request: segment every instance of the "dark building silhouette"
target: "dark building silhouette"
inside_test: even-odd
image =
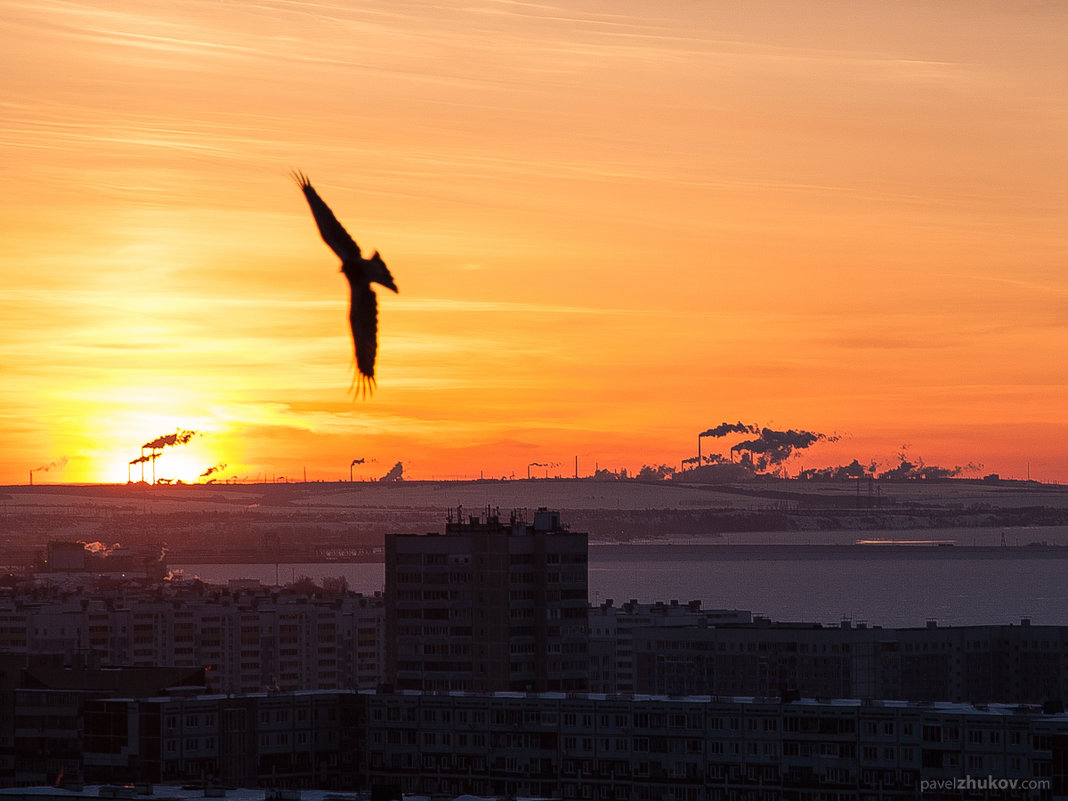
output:
[[[932,623],[923,628],[888,629],[845,622],[836,627],[799,623],[778,623],[759,618],[750,623],[683,626],[651,625],[633,629],[628,646],[632,649],[636,691],[650,693],[777,696],[790,689],[804,696],[906,700],[918,702],[1039,703],[1068,698],[1068,626],[1033,626],[1026,618],[1018,625],[940,627]]]
[[[384,608],[382,598],[343,591],[305,593],[292,590],[231,582],[231,589],[188,583],[143,587],[129,584],[72,591],[42,586],[0,594],[0,654],[56,655],[67,664],[81,660],[101,665],[207,667],[206,677],[210,691],[254,692],[266,689],[305,690],[378,687],[383,677]]]
[[[312,691],[292,693],[265,693],[242,695],[98,699],[87,704],[84,715],[84,755],[86,779],[95,782],[126,783],[199,782],[230,787],[269,787],[338,789],[360,787],[364,727],[360,696],[350,691]]]
[[[195,799],[209,797],[209,788],[226,797],[275,801],[298,798],[343,801],[339,796],[281,793],[281,788],[343,791],[349,801],[361,790],[386,799],[400,798],[399,791],[448,800],[465,793],[502,798],[528,797],[625,801],[767,799],[826,801],[992,799],[1057,799],[1066,797],[1065,767],[1068,763],[1068,715],[1031,706],[798,699],[793,700],[692,696],[612,696],[582,693],[389,693],[338,691],[92,699],[64,725],[84,734],[84,746],[68,762],[50,764],[79,773],[76,785],[110,781],[111,798]],[[45,795],[39,787],[14,801],[99,798],[95,791],[81,795],[59,788]],[[272,788],[263,795],[225,792],[226,787]],[[997,778],[997,787],[960,784],[969,777],[977,781]],[[66,771],[48,782],[69,788],[72,774]],[[185,785],[192,793],[178,796],[173,784]]]
[[[128,699],[175,694],[203,692],[205,683],[203,668],[151,667],[101,668],[64,664],[62,659],[52,656],[0,655],[0,786],[17,785],[52,784],[61,778],[82,779],[86,709],[96,700],[121,695]]]
[[[477,692],[581,690],[587,688],[588,634],[587,534],[571,532],[561,525],[559,513],[541,508],[529,524],[516,512],[506,524],[492,514],[448,521],[444,535],[393,535],[386,538],[386,669],[388,682],[396,689],[457,690]]]

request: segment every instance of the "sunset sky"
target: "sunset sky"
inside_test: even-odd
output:
[[[190,481],[213,464],[227,477],[347,480],[353,458],[356,478],[378,477],[402,461],[406,479],[464,478],[545,475],[679,463],[697,452],[697,433],[727,420],[828,434],[786,469],[908,458],[984,475],[1068,482],[1068,4],[1043,2],[670,2],[366,1],[0,0],[0,364],[0,483],[53,482],[126,481],[143,443],[184,429],[199,435],[163,451],[155,474]],[[380,250],[401,292],[379,291],[378,389],[369,400],[353,400],[347,285],[288,172],[302,169],[365,251]],[[731,443],[702,441],[704,453]]]

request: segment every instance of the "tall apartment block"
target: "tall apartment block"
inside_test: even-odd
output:
[[[576,691],[588,688],[588,545],[586,533],[573,533],[561,524],[558,512],[540,508],[529,523],[516,511],[506,523],[494,513],[462,519],[462,509],[447,523],[444,535],[394,535],[386,537],[386,672],[395,689],[484,692],[507,691]]]

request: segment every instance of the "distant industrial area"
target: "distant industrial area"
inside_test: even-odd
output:
[[[1068,486],[995,479],[785,479],[766,477],[723,483],[606,478],[570,479],[486,480],[459,482],[296,482],[252,484],[147,485],[48,485],[0,487],[0,566],[28,565],[49,540],[67,538],[112,545],[166,547],[171,562],[257,562],[378,559],[387,533],[424,533],[435,529],[450,510],[531,509],[550,504],[577,530],[588,532],[591,542],[640,543],[681,537],[688,542],[729,540],[732,534],[775,532],[775,543],[810,544],[815,533],[843,532],[837,542],[910,539],[909,531],[923,532],[912,539],[972,542],[976,533],[989,533],[983,543],[1034,546],[1068,544]]]

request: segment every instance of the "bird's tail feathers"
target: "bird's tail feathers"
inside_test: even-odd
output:
[[[391,290],[396,293],[399,291],[395,282],[389,270],[384,261],[376,249],[368,261],[368,266],[367,280],[371,282],[375,282]]]
[[[349,393],[352,394],[354,400],[364,400],[368,399],[372,396],[377,385],[375,377],[365,375],[356,368],[354,376],[349,388]]]
[[[310,181],[304,173],[294,169],[289,172],[290,176],[302,190],[311,186]]]

